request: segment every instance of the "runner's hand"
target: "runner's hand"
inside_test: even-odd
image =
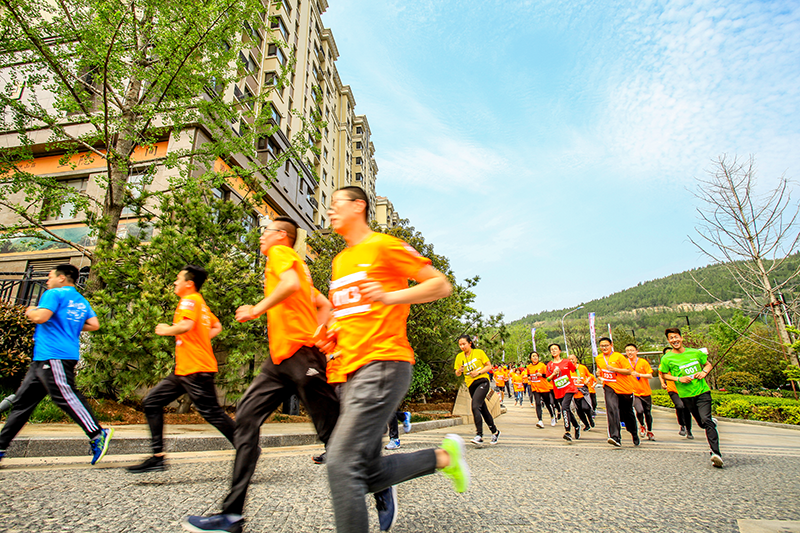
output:
[[[469,372],[469,375],[474,378],[478,377],[480,374],[478,370],[474,370]]]
[[[694,378],[694,376],[681,376],[679,379],[680,382],[686,384],[690,383]]]
[[[327,355],[329,360],[335,357],[339,354],[337,341],[338,333],[338,328],[334,327],[327,329],[323,326],[319,326],[316,331],[313,338],[317,347],[324,353]]]
[[[385,305],[391,305],[391,294],[384,291],[382,286],[380,283],[367,278],[359,286],[359,291],[362,297],[369,301],[379,302]]]
[[[155,331],[155,333],[160,336],[165,336],[167,335],[166,330],[171,326],[165,323],[160,323],[156,326]]]
[[[257,318],[252,315],[252,305],[244,305],[237,308],[235,314],[235,318],[238,322],[243,323]]]

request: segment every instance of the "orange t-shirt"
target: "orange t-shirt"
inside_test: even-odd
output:
[[[631,376],[607,370],[607,366],[623,369],[630,368],[627,358],[618,352],[614,352],[606,358],[602,353],[596,357],[596,363],[599,375],[604,386],[608,385],[618,394],[626,395],[634,393],[634,384],[636,380]]]
[[[514,392],[519,392],[524,390],[523,381],[523,377],[521,373],[514,372],[511,377],[513,385]]]
[[[638,378],[633,377],[634,387],[634,394],[637,396],[649,396],[652,394],[648,378]],[[652,369],[648,361],[643,358],[639,358],[635,363],[628,359],[630,366],[637,372],[641,374],[652,374]]]
[[[406,334],[406,322],[411,305],[405,304],[387,306],[379,302],[367,302],[362,300],[359,287],[368,278],[381,284],[384,291],[391,292],[408,288],[408,279],[418,274],[421,269],[431,263],[405,242],[392,236],[375,232],[358,244],[342,251],[334,259],[329,297],[333,306],[333,315],[339,326],[337,342],[341,355],[341,372],[348,375],[372,361],[405,361],[412,364],[416,361]]]
[[[289,358],[303,346],[314,346],[313,336],[318,326],[315,300],[317,292],[313,285],[309,270],[304,262],[293,249],[283,245],[277,245],[270,248],[267,255],[268,259],[265,274],[264,295],[269,295],[280,282],[280,275],[291,269],[296,272],[300,285],[299,289],[281,302],[267,311],[270,354],[272,360],[276,365]]]
[[[541,377],[541,374],[546,374],[547,372],[546,366],[542,361],[535,365],[530,364],[528,367],[529,380],[532,390],[536,392],[543,393],[550,391],[550,385],[545,378]]]
[[[576,388],[580,387],[584,385],[588,385],[589,380],[592,376],[588,369],[585,365],[578,364],[576,374],[573,378],[573,381],[576,387]],[[579,399],[584,397],[584,394],[578,389],[573,398]],[[591,387],[590,390],[591,393]]]
[[[494,379],[496,387],[504,387],[506,380],[506,376],[504,370],[499,366],[494,372]]]
[[[341,359],[337,357],[333,359],[328,360],[326,367],[326,376],[328,384],[335,384],[342,383],[346,382],[346,374],[341,372]]]
[[[666,389],[668,392],[672,392],[677,393],[677,388],[674,381],[666,380],[665,380],[667,385]]]
[[[173,324],[177,324],[186,319],[192,320],[195,325],[187,332],[176,336],[175,360],[176,358],[175,374],[180,376],[203,372],[218,372],[218,365],[211,346],[210,330],[213,325],[219,321],[206,304],[201,294],[196,292],[182,298],[179,303],[174,315]]]

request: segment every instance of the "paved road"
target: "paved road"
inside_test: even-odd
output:
[[[620,450],[606,444],[605,419],[599,414],[598,427],[570,446],[561,439],[562,427],[537,429],[532,407],[513,407],[497,421],[503,434],[499,445],[467,450],[474,481],[468,494],[454,494],[447,479],[438,474],[406,483],[398,488],[401,510],[394,532],[609,532],[725,532],[780,531],[800,531],[800,431],[726,422],[720,422],[721,444],[727,467],[721,470],[712,468],[701,432],[693,442],[680,438],[671,411],[655,412],[657,442],[645,442],[635,449],[626,438]],[[215,513],[228,488],[232,451],[173,454],[167,472],[133,476],[120,469],[142,456],[110,456],[94,468],[72,458],[44,463],[37,459],[4,460],[0,469],[0,532],[123,532],[182,531],[178,524],[183,515]],[[246,507],[247,532],[301,532],[334,531],[325,467],[313,465],[309,457],[322,449],[318,446],[264,449]],[[438,444],[442,436],[454,429],[466,438],[472,437],[470,425],[405,435],[400,453]],[[379,530],[373,511],[373,531]]]

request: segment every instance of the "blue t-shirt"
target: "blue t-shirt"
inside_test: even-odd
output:
[[[79,335],[86,321],[96,315],[87,300],[72,286],[46,290],[40,299],[38,307],[52,311],[54,315],[46,322],[36,325],[34,337],[34,361],[42,361],[52,359],[79,360]]]

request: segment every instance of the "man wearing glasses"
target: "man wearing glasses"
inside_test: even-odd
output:
[[[597,375],[603,385],[608,427],[608,443],[616,447],[621,447],[621,433],[620,422],[624,423],[627,431],[631,434],[633,443],[636,447],[641,443],[637,433],[637,425],[633,407],[635,383],[630,366],[626,357],[614,350],[612,340],[606,336],[599,339],[598,345],[602,353],[596,357]]]

